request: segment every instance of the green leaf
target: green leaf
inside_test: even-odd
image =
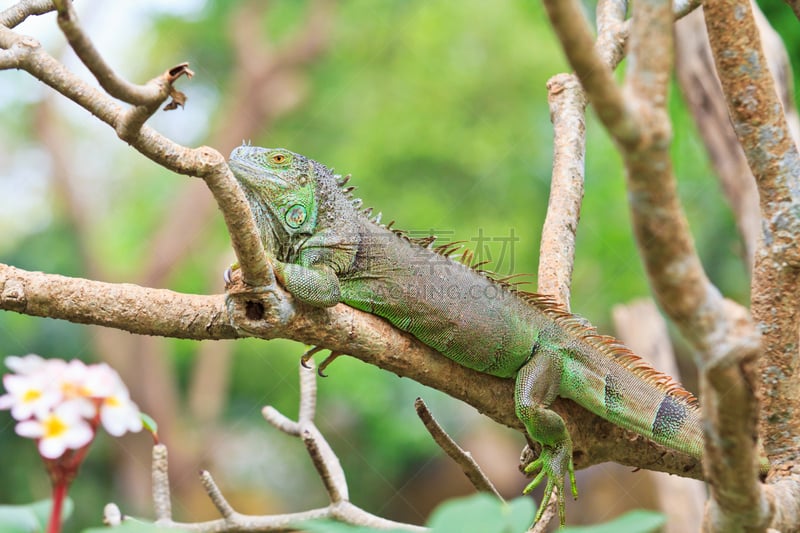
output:
[[[157,434],[158,430],[158,424],[153,418],[146,414],[142,412],[140,414],[143,425],[145,429],[155,435]]]
[[[142,521],[135,519],[126,519],[122,524],[112,527],[104,527],[85,529],[81,533],[173,533],[179,528],[169,528],[162,526],[158,526],[151,522]]]
[[[51,510],[51,500],[47,499],[24,505],[0,505],[0,531],[7,533],[36,533],[44,531],[48,522]],[[71,514],[73,509],[73,503],[68,497],[64,503],[62,514],[62,522],[68,518]]]
[[[382,530],[361,526],[356,526],[329,519],[322,519],[304,522],[300,525],[305,532],[310,533],[407,533],[407,530],[398,529],[390,530],[380,529]]]
[[[481,493],[469,497],[447,501],[434,510],[428,522],[434,533],[522,533],[528,529],[534,517],[535,506],[529,497],[519,497],[508,504],[488,494]]]
[[[657,512],[644,510],[633,510],[609,522],[591,526],[567,527],[560,530],[560,533],[653,533],[661,531],[666,521],[665,515]]]
[[[535,515],[536,509],[535,501],[529,496],[521,496],[508,502],[507,507],[509,515],[508,520],[509,528],[507,533],[514,533],[518,531],[523,532],[529,529]]]

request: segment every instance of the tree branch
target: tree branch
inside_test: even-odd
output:
[[[417,397],[414,405],[418,416],[436,443],[461,469],[476,489],[480,492],[485,492],[495,495],[498,499],[503,500],[501,495],[473,458],[471,454],[460,447],[444,430],[438,423],[422,399]]]
[[[181,174],[197,176],[204,179],[223,213],[245,280],[254,287],[272,283],[273,276],[246,200],[227,166],[225,158],[209,147],[191,149],[178,145],[142,123],[146,115],[136,109],[150,111],[147,106],[124,111],[108,96],[100,92],[77,77],[46,52],[35,39],[18,35],[7,28],[0,26],[0,48],[5,49],[5,55],[0,57],[0,68],[17,68],[25,70],[33,76],[81,106],[115,129],[119,135],[141,153],[164,167]],[[174,75],[167,71],[162,77],[167,81]]]
[[[345,476],[337,457],[313,421],[316,392],[316,378],[314,370],[299,365],[301,408],[297,422],[291,421],[268,405],[263,411],[266,420],[276,428],[288,434],[302,439],[328,493],[330,504],[326,507],[288,514],[276,515],[250,516],[239,513],[229,504],[209,473],[201,471],[201,481],[208,495],[221,515],[222,519],[197,523],[183,523],[172,521],[169,500],[169,481],[167,475],[167,458],[166,447],[158,444],[153,451],[153,491],[154,505],[157,510],[157,525],[184,530],[203,532],[229,531],[284,531],[301,527],[304,521],[332,518],[345,523],[383,529],[425,532],[427,528],[387,520],[367,512],[350,503]]]
[[[594,44],[590,29],[577,0],[544,0],[550,20],[570,63],[581,82],[588,98],[601,120],[615,138],[624,143],[636,142],[640,135],[638,124],[622,93],[614,81],[611,71],[598,54],[594,53]]]
[[[28,17],[34,15],[41,15],[49,12],[55,10],[55,6],[52,0],[21,0],[10,7],[0,12],[0,26],[4,26],[12,29],[23,22]]]
[[[765,450],[774,465],[773,476],[793,476],[784,483],[773,484],[767,496],[776,500],[790,501],[798,492],[797,474],[793,467],[800,457],[794,436],[800,432],[800,419],[796,415],[800,402],[800,394],[796,382],[798,355],[797,351],[800,259],[796,243],[800,232],[800,190],[796,187],[800,173],[800,160],[761,47],[759,34],[749,1],[721,1],[704,4],[704,14],[718,73],[736,134],[743,149],[759,190],[763,237],[762,243],[756,252],[751,299],[752,312],[763,335],[764,353],[761,378],[764,405],[762,417]],[[782,509],[770,526],[778,529],[796,529],[800,506],[795,498],[789,508]],[[747,382],[755,390],[755,379]],[[728,508],[740,502],[727,502]],[[729,31],[734,23],[737,31]],[[774,500],[770,507],[775,510]]]
[[[696,11],[676,25],[676,65],[677,77],[684,98],[692,114],[724,193],[733,212],[744,247],[744,255],[748,268],[752,272],[754,258],[761,232],[758,192],[742,148],[731,125],[722,90],[715,72],[714,62],[709,45],[702,11]]]
[[[71,0],[54,0],[58,13],[57,22],[68,42],[78,57],[94,76],[105,91],[113,97],[135,106],[145,106],[152,108],[154,103],[156,109],[168,94],[170,82],[160,83],[161,79],[157,78],[142,86],[135,85],[119,77],[103,59],[79,24]]]
[[[707,441],[712,487],[728,487],[725,495],[715,492],[715,499],[737,499],[755,504],[746,509],[758,508],[763,496],[757,480],[757,456],[749,440],[755,431],[753,414],[758,407],[752,392],[752,362],[758,354],[758,338],[744,308],[723,298],[707,278],[697,255],[677,193],[669,152],[671,133],[666,107],[668,82],[672,63],[672,14],[669,2],[649,0],[635,3],[631,27],[629,72],[625,82],[626,106],[636,112],[629,116],[636,126],[621,129],[615,117],[598,109],[601,121],[620,147],[625,161],[631,211],[638,244],[654,291],[660,303],[697,350],[703,364],[703,417],[713,422],[708,428]],[[617,90],[596,84],[595,80],[611,78],[595,73],[585,81],[580,67],[597,61],[580,57],[593,55],[586,47],[582,51],[574,45],[577,35],[587,34],[586,24],[573,20],[563,24],[570,2],[552,2],[548,6],[554,26],[564,25],[558,33],[569,59],[584,85],[590,102],[605,105],[607,99],[597,96]],[[737,388],[739,401],[734,409],[717,399],[726,394],[725,386]],[[709,376],[720,365],[734,369],[723,386],[720,376]],[[740,413],[736,424],[725,425],[732,413]],[[732,520],[738,511],[724,503]],[[757,512],[749,520],[762,521],[764,515]],[[724,484],[736,475],[740,485]]]
[[[440,390],[471,405],[497,422],[522,431],[522,425],[513,413],[513,380],[496,378],[466,368],[441,356],[409,335],[398,331],[384,320],[341,304],[327,309],[319,309],[297,304],[280,287],[258,293],[242,292],[225,295],[198,296],[125,284],[115,284],[26,271],[0,264],[0,308],[34,316],[44,316],[78,323],[102,325],[144,335],[159,335],[200,340],[225,339],[253,336],[265,339],[286,338],[352,355],[366,362]],[[607,461],[699,478],[703,474],[697,461],[626,431],[588,412],[569,400],[558,400],[553,407],[566,419],[574,444],[576,466],[580,468]]]

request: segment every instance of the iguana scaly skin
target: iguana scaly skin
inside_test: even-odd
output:
[[[695,398],[667,376],[656,371],[613,338],[598,335],[596,331],[543,296],[517,290],[469,266],[471,260],[457,261],[449,257],[455,246],[431,247],[432,239],[413,240],[382,225],[352,197],[343,179],[321,164],[285,149],[269,149],[244,145],[232,151],[229,164],[246,195],[265,245],[273,256],[276,278],[295,298],[313,306],[328,307],[340,302],[382,317],[459,364],[498,377],[515,378],[515,410],[531,439],[543,445],[541,455],[525,469],[527,473],[539,472],[525,490],[526,494],[546,478],[545,504],[557,487],[560,519],[564,523],[564,479],[568,475],[573,495],[577,496],[572,458],[572,442],[561,417],[549,407],[557,396],[573,400],[595,414],[664,445],[700,459],[703,447],[700,416]],[[545,506],[541,506],[535,520],[539,519]]]

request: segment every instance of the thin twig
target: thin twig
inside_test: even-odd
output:
[[[155,515],[157,520],[170,519],[172,514],[168,467],[168,452],[166,446],[162,444],[157,444],[153,446],[152,455],[152,486],[153,500]]]
[[[414,404],[417,414],[434,440],[444,452],[456,462],[476,489],[481,492],[493,493],[498,499],[503,500],[501,495],[473,458],[470,453],[461,448],[443,429],[438,423],[422,399],[417,397]]]
[[[155,80],[141,86],[130,83],[117,75],[113,70],[104,60],[80,25],[71,0],[59,0],[55,2],[58,12],[57,21],[59,26],[73,50],[81,61],[95,77],[102,88],[110,95],[134,106],[146,106],[150,107],[155,103],[156,109],[166,97],[165,88]]]
[[[549,502],[541,502],[541,505],[546,505],[546,508],[539,520],[529,529],[527,533],[545,533],[548,529],[549,523],[557,516],[558,510],[558,498],[559,494],[557,490],[552,493]]]
[[[344,474],[338,459],[314,423],[313,401],[302,401],[307,418],[298,421],[295,425],[300,428],[299,434],[292,425],[285,422],[286,418],[267,406],[263,411],[269,422],[280,429],[287,428],[290,435],[301,437],[329,496],[330,503],[327,507],[294,513],[279,515],[249,516],[236,512],[226,499],[208,471],[200,472],[202,483],[209,497],[222,516],[222,519],[195,523],[183,523],[173,521],[169,504],[169,494],[166,447],[157,444],[158,452],[154,449],[153,475],[154,483],[154,502],[157,512],[157,525],[191,531],[204,532],[234,531],[253,532],[282,531],[301,528],[303,522],[325,518],[331,518],[351,524],[383,529],[424,532],[429,530],[419,526],[391,521],[366,512],[349,502],[348,490]],[[316,379],[314,370],[298,365],[300,369],[301,396],[316,395]]]
[[[200,473],[201,482],[209,497],[209,498],[223,517],[229,519],[234,516],[236,512],[226,499],[208,471],[202,470]]]

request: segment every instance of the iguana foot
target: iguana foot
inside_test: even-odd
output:
[[[331,350],[330,354],[323,360],[317,368],[317,372],[320,377],[327,377],[324,371],[328,365],[341,355],[344,353]],[[306,368],[311,368],[308,363],[315,354],[324,349],[323,347],[314,346],[305,352],[301,357],[301,365]]]
[[[535,517],[534,523],[538,522],[543,514],[546,507],[552,496],[554,490],[557,490],[557,501],[560,523],[563,527],[565,520],[565,501],[564,480],[565,476],[569,476],[573,498],[577,499],[577,489],[572,458],[572,447],[570,441],[563,441],[555,445],[543,445],[539,457],[525,467],[524,472],[528,474],[538,470],[538,474],[526,487],[522,492],[527,495],[546,478],[546,483],[543,498]]]

